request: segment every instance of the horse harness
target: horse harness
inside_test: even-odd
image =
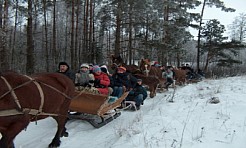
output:
[[[23,75],[29,79],[30,80],[14,88],[12,88],[8,81],[2,76],[1,77],[1,78],[5,83],[7,86],[9,90],[1,96],[0,95],[0,99],[1,99],[5,96],[10,93],[12,96],[17,106],[17,109],[13,109],[3,110],[0,111],[0,117],[3,116],[8,116],[24,114],[28,114],[33,115],[36,117],[41,115],[50,116],[59,116],[58,114],[48,113],[43,112],[44,98],[44,94],[43,90],[40,85],[39,83],[41,83],[49,87],[65,96],[65,97],[70,98],[70,97],[53,87],[47,84],[40,82],[38,82],[34,79],[26,75]],[[26,85],[32,82],[33,82],[36,86],[39,92],[40,98],[40,104],[39,109],[22,108],[18,98],[15,92],[16,89]]]

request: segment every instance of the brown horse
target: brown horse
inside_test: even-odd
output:
[[[173,70],[175,74],[174,78],[176,81],[176,83],[180,85],[185,85],[183,84],[187,83],[187,71],[186,70],[174,68]]]
[[[121,56],[119,56],[111,55],[111,63],[112,61],[111,67],[112,69],[116,69],[117,67],[122,66],[126,68],[127,72],[134,74],[139,72],[138,66],[136,65],[129,65],[125,64]]]
[[[23,129],[27,127],[30,121],[34,121],[45,118],[51,116],[56,120],[58,126],[55,136],[52,141],[49,145],[49,147],[58,147],[60,144],[60,138],[64,130],[70,103],[75,91],[74,84],[69,78],[64,75],[57,73],[52,73],[38,74],[28,77],[30,76],[21,75],[14,72],[6,72],[0,74],[0,132],[2,136],[0,140],[0,148],[9,148],[14,147],[13,140]]]
[[[148,59],[141,59],[139,67],[141,72],[147,76],[155,76],[159,78],[160,79],[162,79],[162,72],[160,68],[158,67],[152,66],[150,60]]]
[[[160,68],[158,67],[152,66],[149,59],[142,59],[140,62],[140,63],[139,67],[141,72],[147,77],[156,77],[154,78],[159,79],[159,82],[158,87],[162,87],[160,88],[164,87],[164,84],[166,80],[163,78],[162,77],[162,72]],[[155,87],[154,92],[152,92],[155,97],[156,93],[156,89]],[[145,85],[151,85],[150,83],[153,83],[151,82],[152,81],[148,82],[148,84]]]

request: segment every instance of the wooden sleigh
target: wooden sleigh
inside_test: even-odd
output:
[[[71,101],[70,107],[70,111],[76,112],[78,113],[73,114],[69,114],[69,119],[76,119],[85,120],[89,122],[90,124],[96,128],[99,128],[105,125],[114,119],[121,115],[120,111],[115,109],[121,106],[121,102],[127,97],[128,93],[129,92],[125,92],[121,97],[116,100],[112,102],[110,102],[111,97],[107,95],[95,94],[84,92],[80,92],[76,91],[75,94],[76,92],[77,97]]]

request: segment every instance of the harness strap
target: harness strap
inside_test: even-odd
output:
[[[118,67],[122,64],[118,63],[120,64],[114,63],[112,64],[115,65],[117,67]]]
[[[5,116],[10,116],[17,115],[28,114],[37,116],[38,115],[53,116],[60,116],[57,114],[49,113],[41,112],[38,110],[34,109],[24,108],[22,112],[18,111],[17,109],[13,109],[5,110],[0,111],[0,117]]]
[[[38,110],[36,109],[22,108],[18,98],[17,97],[14,90],[17,88],[12,88],[8,81],[2,76],[1,75],[1,79],[3,79],[9,90],[8,93],[10,93],[13,97],[15,102],[18,107],[18,111],[17,109],[13,109],[5,110],[0,111],[0,116],[6,116],[22,114],[27,114],[25,113],[38,116],[36,115],[43,115],[58,116],[57,114],[45,113],[43,112],[44,100],[44,93],[39,83],[34,79],[26,75],[23,76],[27,77],[30,81],[26,82],[25,84],[32,82],[35,84],[38,89],[40,96],[41,100],[40,101],[40,105]],[[5,93],[4,95],[0,97],[2,97],[6,95]]]
[[[60,94],[66,98],[71,99],[73,99],[73,97],[70,97],[64,93],[52,86],[42,82],[38,82],[50,88]]]
[[[26,77],[32,81],[33,81],[33,83],[37,86],[40,96],[41,99],[40,102],[39,112],[41,113],[43,109],[44,103],[44,94],[43,90],[38,82],[34,79],[26,75],[23,75]]]
[[[14,90],[15,90],[28,84],[32,82],[33,81],[28,81],[24,83],[17,86],[13,88],[11,88],[13,89],[8,91],[1,95],[0,98],[1,99],[8,94],[13,90]],[[1,75],[1,77],[2,77],[2,76]],[[3,76],[3,78],[4,78],[4,77]]]
[[[23,109],[22,108],[18,99],[14,91],[14,90],[8,82],[2,75],[1,78],[2,79],[3,79],[8,88],[10,93],[13,97],[15,102],[18,107],[19,110]]]

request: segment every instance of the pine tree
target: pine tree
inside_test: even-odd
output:
[[[219,20],[214,19],[209,21],[208,21],[206,25],[201,29],[201,38],[204,39],[204,43],[201,47],[201,53],[207,55],[204,70],[207,71],[209,66],[208,64],[212,62],[217,64],[219,66],[231,66],[234,64],[239,64],[243,63],[241,61],[236,59],[236,56],[238,56],[238,51],[244,47],[243,45],[238,42],[232,41],[231,42],[225,41],[229,38],[223,36],[225,29],[224,25],[220,24]]]

